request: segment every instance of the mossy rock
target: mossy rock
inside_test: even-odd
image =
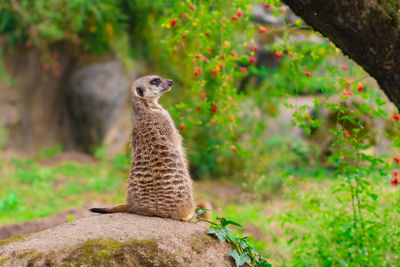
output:
[[[0,247],[0,266],[234,266],[233,261],[225,254],[233,249],[228,244],[220,242],[206,234],[206,225],[202,223],[189,223],[153,217],[147,217],[131,214],[109,214],[105,215],[93,216],[71,222],[22,238],[10,239]]]

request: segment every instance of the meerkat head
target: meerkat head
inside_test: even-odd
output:
[[[173,81],[169,79],[164,79],[159,76],[155,75],[147,75],[149,76],[144,76],[134,81],[131,86],[130,91],[132,99],[135,98],[141,98],[153,102],[157,101],[160,96],[166,92],[170,90],[171,86],[173,85]]]

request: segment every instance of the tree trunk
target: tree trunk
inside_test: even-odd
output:
[[[400,0],[283,0],[297,15],[303,18],[305,22],[328,38],[347,55],[355,61],[367,71],[370,75],[376,79],[381,88],[395,105],[400,109]]]

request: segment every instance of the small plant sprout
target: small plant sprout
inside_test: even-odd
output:
[[[197,208],[196,211],[195,221],[204,221],[210,223],[209,230],[208,228],[207,234],[215,236],[222,242],[227,242],[235,249],[227,254],[233,258],[237,267],[242,266],[246,264],[252,267],[268,267],[273,266],[259,254],[253,245],[249,242],[248,237],[241,237],[234,233],[227,225],[233,225],[239,227],[243,227],[238,223],[230,220],[223,217],[216,217],[216,222],[205,219],[199,216],[210,210],[205,209],[201,209]]]

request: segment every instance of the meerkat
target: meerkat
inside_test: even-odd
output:
[[[93,208],[89,211],[100,213],[106,213],[125,212],[148,216],[155,216],[185,221],[189,221],[195,214],[195,204],[193,198],[193,189],[192,180],[190,176],[186,154],[182,144],[182,138],[175,126],[171,117],[167,111],[158,104],[159,97],[171,89],[174,81],[154,75],[148,75],[134,81],[130,88],[131,99],[133,108],[133,120],[131,144],[133,155],[130,174],[128,179],[126,203],[109,208]],[[199,202],[199,206],[205,209],[210,207],[206,202]]]

